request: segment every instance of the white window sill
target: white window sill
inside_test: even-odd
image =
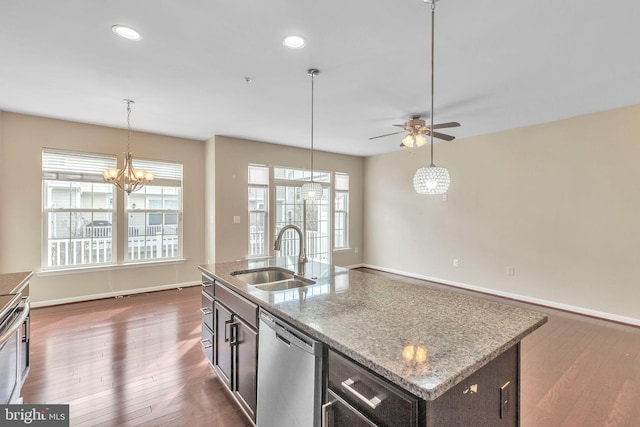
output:
[[[94,266],[72,268],[54,269],[46,269],[35,273],[36,276],[41,277],[61,275],[70,274],[74,274],[114,270],[133,268],[154,267],[163,265],[180,264],[185,263],[187,260],[183,258],[171,259],[140,262],[129,262],[121,264],[113,264]]]
[[[348,247],[346,248],[338,248],[333,250],[334,253],[341,253],[352,252],[353,250],[354,249]]]

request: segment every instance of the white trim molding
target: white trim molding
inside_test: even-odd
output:
[[[102,299],[122,297],[128,295],[139,294],[165,290],[176,289],[201,285],[201,281],[196,281],[194,282],[188,282],[177,284],[172,284],[132,289],[123,290],[104,293],[78,296],[74,297],[51,300],[40,301],[30,303],[33,308],[58,305]]]

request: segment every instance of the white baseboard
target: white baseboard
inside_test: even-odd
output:
[[[31,307],[43,307],[57,305],[101,299],[110,298],[121,296],[159,291],[173,289],[177,289],[181,288],[201,285],[201,281],[196,281],[194,282],[188,282],[177,284],[172,284],[125,290],[116,291],[98,294],[84,295],[73,297],[50,300],[31,302]]]
[[[388,268],[366,264],[361,264],[359,267],[369,268],[386,272],[447,285],[450,286],[483,293],[538,305],[593,317],[636,326],[640,326],[640,319],[617,315],[615,314],[565,304],[553,301],[540,299],[517,294],[490,289],[453,281],[416,274]]]

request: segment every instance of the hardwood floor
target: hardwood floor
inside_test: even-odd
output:
[[[69,403],[72,426],[251,426],[208,365],[200,349],[200,287],[194,287],[127,297],[32,309],[31,342],[32,369],[22,392],[26,403]],[[522,427],[574,426],[579,427],[640,426],[640,328],[632,327],[464,291],[457,291],[542,311],[548,314],[549,322],[522,342]],[[399,277],[389,274],[363,269],[371,273]],[[406,281],[426,283],[417,279],[401,278]],[[445,285],[426,285],[453,290]]]
[[[200,349],[200,286],[178,290],[157,292],[115,299],[109,299],[51,307],[33,309],[31,317],[31,371],[23,389],[24,403],[70,403],[71,426],[251,426],[237,407],[209,366]]]

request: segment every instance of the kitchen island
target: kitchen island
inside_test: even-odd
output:
[[[417,425],[430,426],[439,419],[457,423],[466,420],[475,420],[475,425],[519,425],[519,341],[546,322],[544,314],[449,291],[437,289],[334,266],[312,262],[305,264],[300,276],[316,283],[299,288],[272,292],[263,291],[240,280],[232,273],[268,267],[281,267],[297,273],[299,266],[295,257],[279,257],[263,260],[211,264],[199,266],[205,278],[213,279],[257,306],[282,319],[312,337],[324,343],[327,347],[421,400]],[[456,412],[460,414],[450,418],[442,414]]]

